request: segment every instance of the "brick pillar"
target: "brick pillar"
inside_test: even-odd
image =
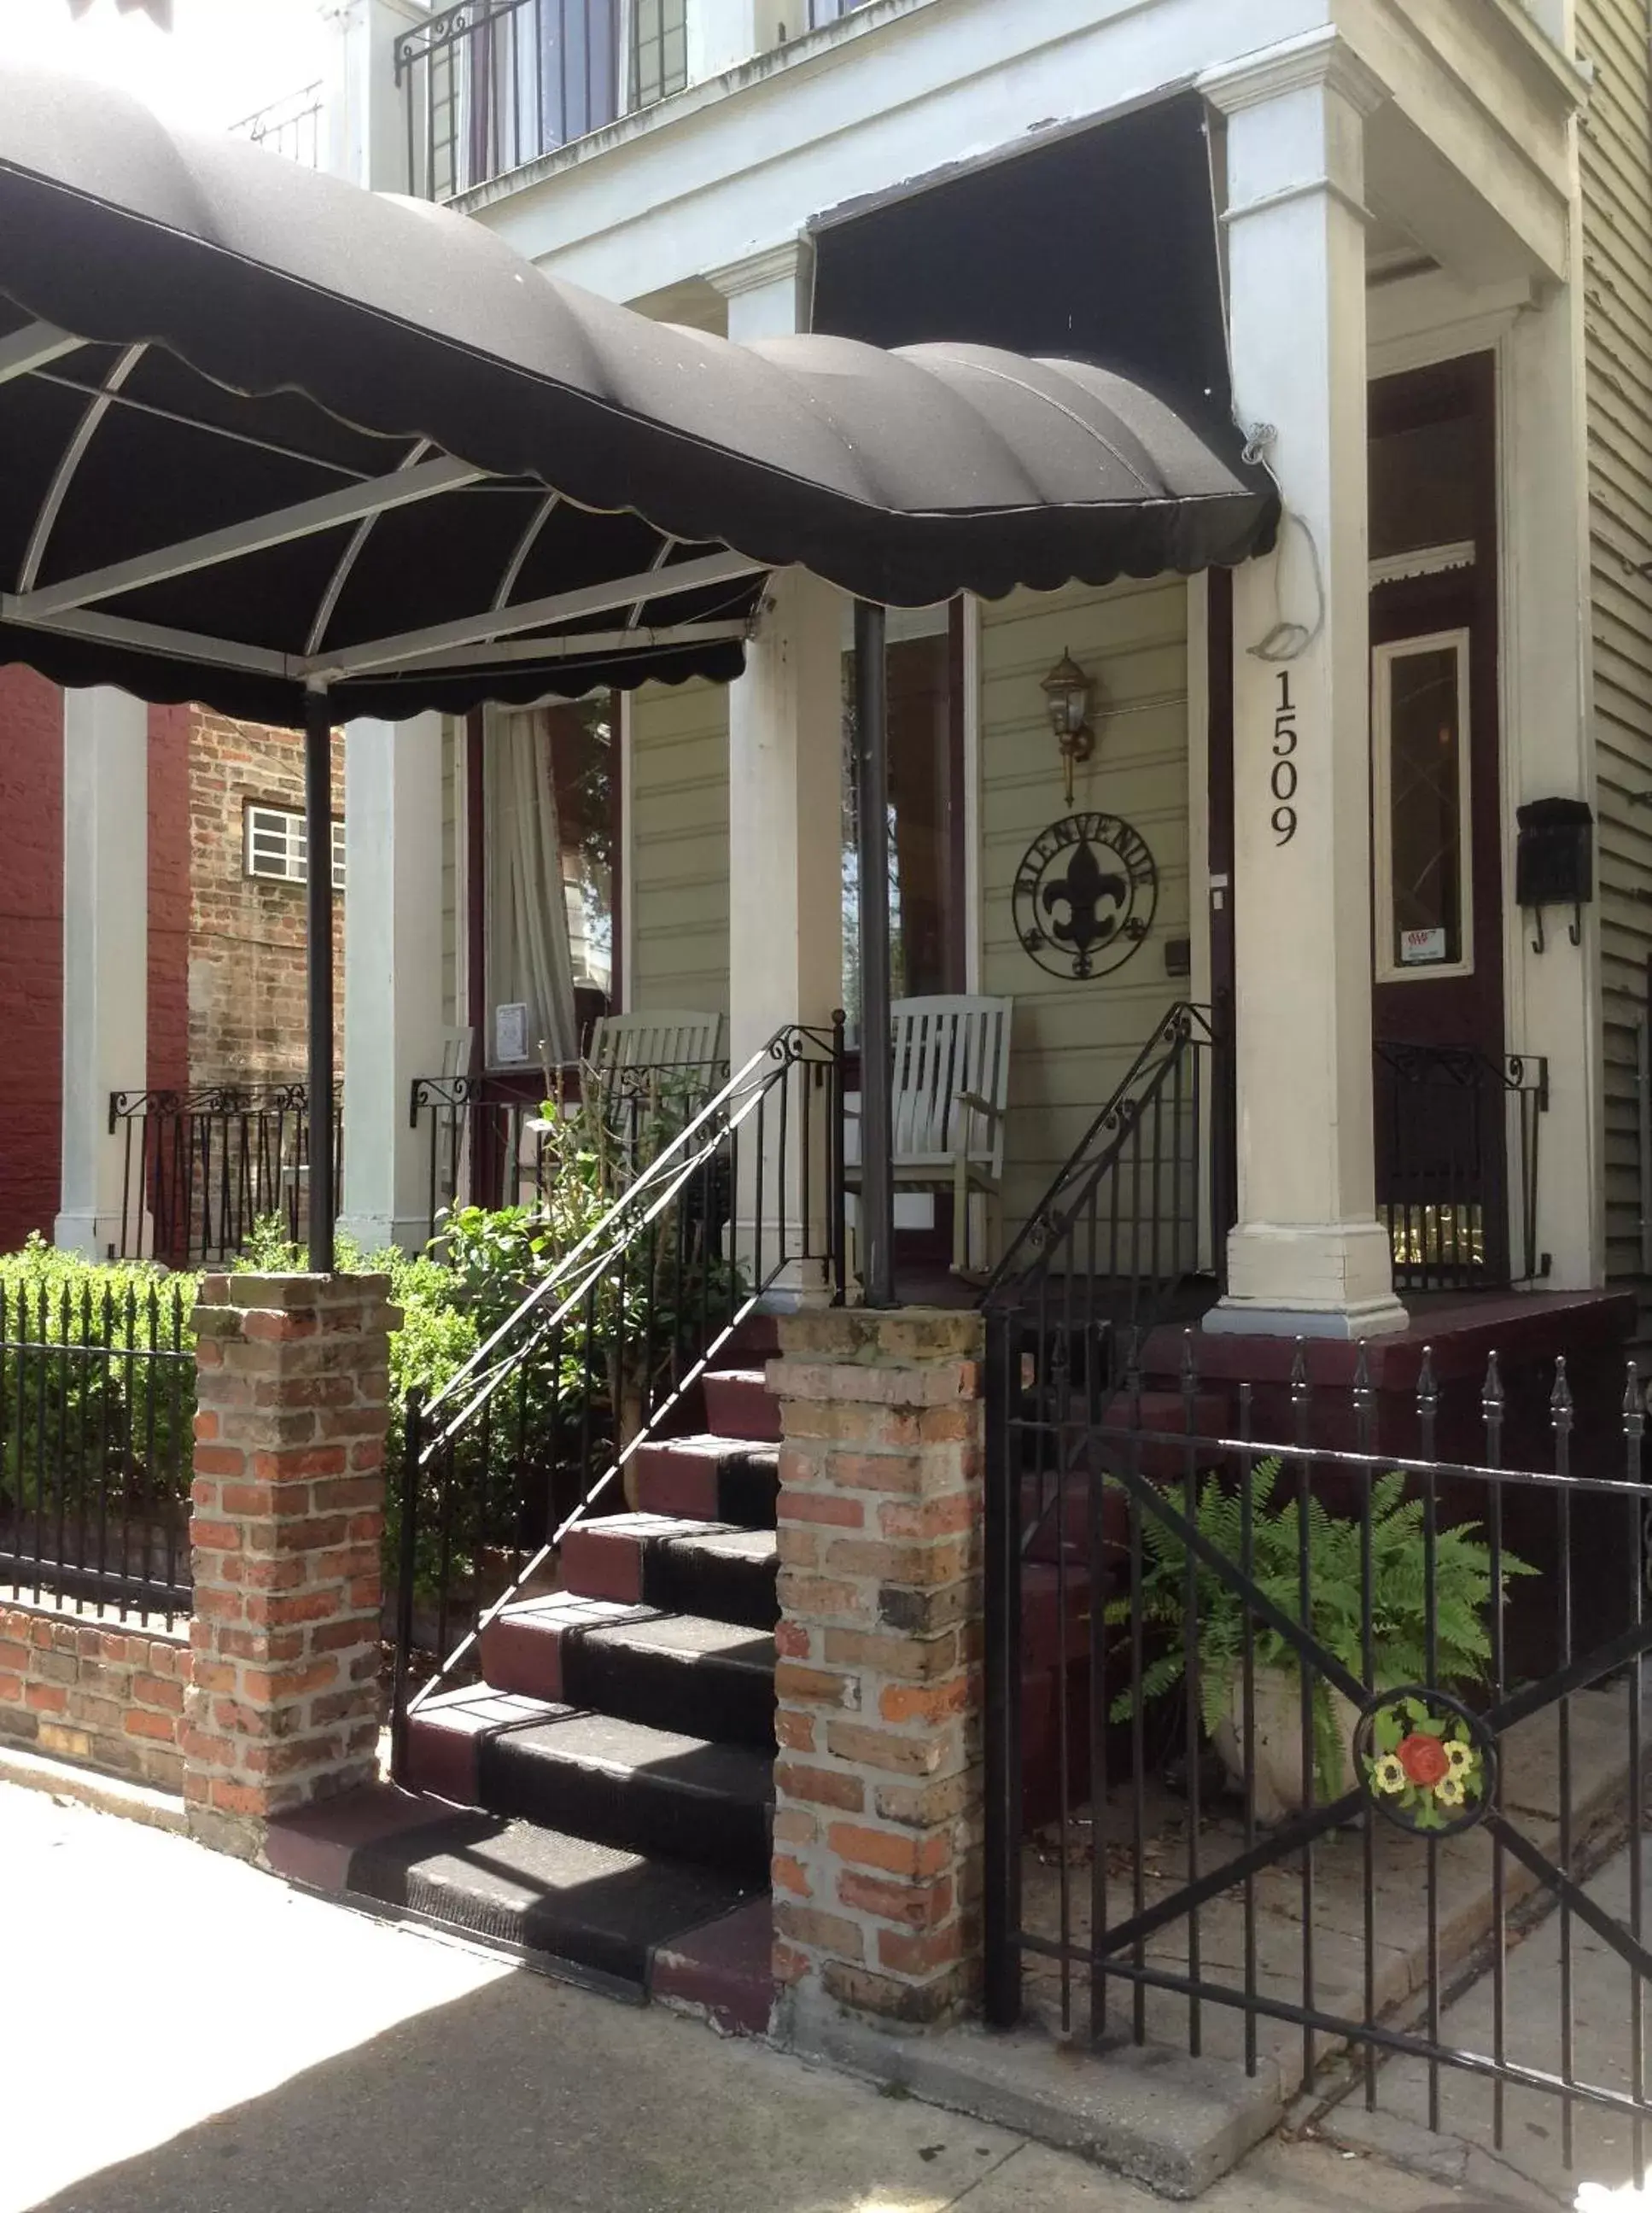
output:
[[[385,1277],[242,1276],[208,1277],[196,1308],[198,1390],[192,1517],[193,1683],[186,1708],[184,1789],[192,1831],[218,1848],[257,1858],[270,1818],[374,1779],[380,1722],[381,1568],[389,1331],[399,1323]]]
[[[981,1323],[975,1314],[835,1310],[782,1318],[783,1357],[768,1373],[782,1406],[777,1796],[773,1870],[779,2026],[807,2041],[809,2021],[840,2007],[907,2027],[944,2023],[969,2002],[978,1978],[980,1937],[982,1497]]]

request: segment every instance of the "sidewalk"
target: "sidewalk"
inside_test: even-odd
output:
[[[1161,2203],[1128,2184],[997,2129],[876,2092],[657,2009],[637,2009],[516,1970],[479,1950],[357,1915],[169,1835],[0,1784],[0,1895],[5,1902],[5,2004],[0,2009],[0,2213],[46,2205],[61,2213],[1148,2213]],[[1211,2213],[1408,2213],[1442,2199],[1441,2187],[1316,2144],[1267,2148],[1208,2195]]]

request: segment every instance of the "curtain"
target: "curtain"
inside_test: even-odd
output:
[[[560,839],[545,718],[537,713],[491,714],[486,741],[490,775],[488,840],[493,874],[489,996],[493,1005],[523,1001],[528,1007],[527,1045],[530,1059],[544,1054],[553,1064],[576,1058],[577,1035]]]

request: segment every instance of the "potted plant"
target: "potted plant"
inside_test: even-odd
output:
[[[1423,1500],[1405,1497],[1406,1476],[1393,1471],[1372,1484],[1369,1500],[1370,1692],[1420,1684],[1444,1690],[1482,1680],[1491,1655],[1490,1611],[1504,1595],[1494,1588],[1490,1550],[1474,1523],[1437,1530],[1433,1540],[1433,1660],[1430,1663]],[[1247,1606],[1239,1589],[1195,1556],[1191,1574],[1200,1712],[1204,1728],[1236,1789],[1249,1793],[1257,1820],[1269,1823],[1303,1807],[1302,1692],[1296,1647]],[[1362,1516],[1334,1514],[1315,1497],[1306,1499],[1307,1618],[1304,1623],[1302,1500],[1294,1480],[1281,1497],[1282,1463],[1271,1457],[1248,1470],[1249,1578],[1280,1615],[1304,1628],[1352,1677],[1367,1681],[1364,1600],[1367,1549]],[[1115,1721],[1171,1690],[1186,1673],[1189,1551],[1171,1523],[1148,1508],[1141,1513],[1140,1614],[1144,1629],[1167,1633],[1163,1646],[1112,1706]],[[1312,1771],[1316,1800],[1326,1803],[1354,1788],[1356,1706],[1319,1675],[1311,1683]],[[1198,1495],[1196,1527],[1206,1544],[1237,1566],[1246,1558],[1246,1504],[1241,1489],[1209,1474]],[[1133,1603],[1129,1594],[1109,1603],[1105,1618],[1111,1625],[1128,1625]],[[1251,1621],[1250,1743],[1247,1741],[1245,1661],[1247,1616]],[[1503,1578],[1535,1571],[1505,1550],[1499,1563]]]

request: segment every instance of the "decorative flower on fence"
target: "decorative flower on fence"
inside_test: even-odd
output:
[[[1480,1722],[1453,1698],[1417,1686],[1381,1693],[1362,1715],[1354,1747],[1362,1783],[1375,1805],[1392,1823],[1409,1832],[1441,1835],[1472,1826],[1486,1811],[1495,1779],[1496,1748]]]

